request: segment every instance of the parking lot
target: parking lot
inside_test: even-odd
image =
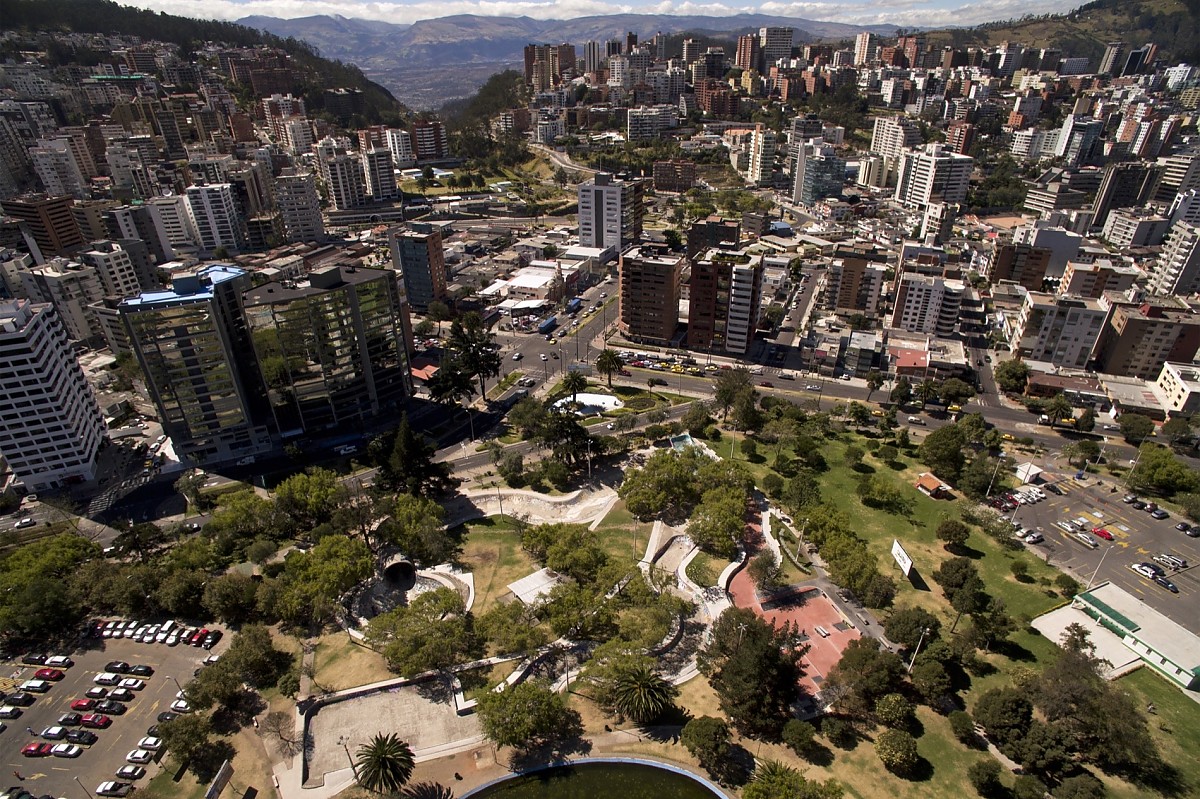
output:
[[[1181,520],[1173,515],[1169,519],[1158,520],[1122,501],[1125,491],[1113,482],[1089,477],[1081,484],[1068,475],[1047,475],[1043,488],[1047,499],[1035,504],[1018,506],[1014,520],[1027,529],[1038,529],[1044,536],[1044,543],[1026,546],[1040,557],[1071,572],[1085,585],[1095,573],[1094,583],[1109,581],[1143,600],[1152,607],[1193,632],[1200,633],[1200,619],[1194,611],[1196,599],[1200,596],[1200,575],[1196,571],[1196,564],[1200,559],[1200,539],[1189,537],[1174,527]],[[1167,576],[1179,590],[1176,594],[1136,573],[1130,567],[1162,554],[1172,554],[1187,560],[1188,568],[1180,570],[1165,569]],[[1060,521],[1080,518],[1112,535],[1112,542],[1094,535],[1098,547],[1092,549],[1058,525]],[[1046,489],[1048,483],[1062,491],[1061,497]],[[1011,510],[1004,517],[1014,518]]]
[[[128,639],[87,638],[77,652],[43,654],[67,654],[75,661],[62,678],[24,710],[20,718],[3,720],[8,728],[0,734],[1,786],[19,785],[35,795],[49,794],[56,797],[75,797],[94,796],[96,787],[104,781],[116,780],[115,771],[126,764],[126,756],[156,721],[157,714],[168,709],[181,685],[191,679],[194,671],[211,652],[196,647],[138,643]],[[38,733],[57,724],[59,717],[71,711],[71,702],[86,696],[86,690],[96,687],[94,678],[105,670],[106,663],[116,660],[153,667],[154,675],[144,678],[146,686],[135,694],[123,715],[111,715],[112,723],[107,728],[93,730],[99,739],[74,759],[54,757],[22,757],[22,747],[42,739],[28,733],[29,728]],[[11,695],[21,681],[32,678],[39,667],[9,661],[0,664],[0,689]],[[160,768],[153,761],[144,765],[147,775],[133,784],[145,784]]]

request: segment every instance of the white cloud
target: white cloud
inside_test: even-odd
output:
[[[1055,0],[992,0],[987,3],[955,4],[955,0],[891,0],[885,6],[866,0],[859,2],[779,2],[772,0],[756,4],[697,2],[674,3],[664,0],[615,5],[598,0],[564,0],[560,2],[499,2],[495,0],[449,0],[445,2],[357,2],[349,0],[210,0],[198,6],[193,0],[121,0],[133,5],[185,16],[234,20],[251,14],[291,18],[325,14],[406,23],[460,14],[495,16],[527,16],[538,19],[568,19],[581,16],[622,13],[644,13],[723,16],[741,13],[760,13],[855,24],[894,24],[909,26],[971,25],[993,20],[1019,17],[1025,14],[1058,13],[1066,9]]]

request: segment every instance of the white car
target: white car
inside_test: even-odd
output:
[[[1098,541],[1088,533],[1079,532],[1074,535],[1074,538],[1084,545],[1092,549],[1096,549],[1100,546]]]
[[[127,678],[121,680],[118,687],[124,689],[135,691],[143,690],[146,684],[143,680],[134,678]]]
[[[1142,563],[1138,563],[1136,564],[1131,564],[1130,569],[1144,578],[1152,580],[1157,576],[1152,568],[1148,564]]]
[[[93,682],[98,685],[113,686],[117,685],[121,680],[120,676],[111,672],[105,672],[99,674],[93,678]]]
[[[130,763],[143,764],[150,762],[153,756],[152,752],[139,748],[129,752],[126,757],[126,761]]]
[[[160,738],[152,736],[148,736],[140,739],[137,745],[139,749],[155,752],[159,750],[162,746],[162,741]]]
[[[170,710],[177,713],[189,713],[193,710],[188,702],[183,699],[177,699],[171,703]]]
[[[126,783],[114,781],[107,781],[100,784],[96,790],[96,794],[100,796],[111,797],[123,797],[128,796],[133,787]]]
[[[43,730],[41,734],[41,738],[48,740],[61,740],[66,737],[67,731],[65,727],[59,726],[51,726]]]
[[[51,749],[51,754],[56,757],[69,758],[74,758],[79,756],[83,751],[81,747],[74,744],[63,743],[54,745]]]
[[[146,769],[137,765],[129,764],[123,766],[114,773],[119,778],[129,780],[134,780],[139,779],[146,775]]]
[[[69,668],[74,665],[74,661],[70,658],[66,656],[52,656],[47,659],[44,665],[47,667],[63,669]]]
[[[544,353],[543,352],[540,356],[541,361],[546,361],[548,360],[548,356]]]

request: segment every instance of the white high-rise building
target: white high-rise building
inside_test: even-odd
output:
[[[911,332],[948,336],[952,334],[957,323],[966,286],[962,281],[910,272],[904,272],[898,280],[895,291],[895,303],[890,327]]]
[[[658,107],[641,106],[641,107],[629,109],[627,113],[627,140],[631,142],[638,141],[655,140],[661,137],[662,127],[662,115]]]
[[[65,139],[56,139],[41,141],[38,146],[29,149],[29,153],[34,169],[49,195],[68,195],[78,198],[87,197],[87,182],[90,177],[83,175]]]
[[[1055,145],[1054,156],[1064,158],[1067,166],[1077,166],[1089,157],[1104,128],[1104,122],[1080,114],[1067,114],[1059,131]]]
[[[330,201],[334,209],[343,210],[357,207],[363,204],[365,195],[362,166],[360,160],[348,154],[339,154],[321,160],[322,176],[326,184]]]
[[[93,268],[57,256],[41,266],[35,267],[22,275],[22,285],[28,298],[36,302],[51,303],[70,339],[83,342],[100,342],[102,332],[89,306],[102,300],[105,292]]]
[[[859,66],[867,64],[873,56],[873,52],[875,48],[875,36],[868,32],[864,32],[857,35],[855,42],[854,59],[854,65]]]
[[[794,35],[794,29],[790,27],[762,27],[759,32],[759,41],[761,56],[765,71],[769,71],[780,59],[790,58]]]
[[[901,155],[908,150],[919,145],[921,141],[920,129],[912,120],[903,116],[895,117],[879,117],[875,119],[870,148],[870,152],[880,154],[883,158],[888,183],[892,182],[897,174]]]
[[[96,458],[106,435],[104,418],[53,306],[18,299],[0,301],[0,410],[0,453],[29,492],[61,488],[71,482],[94,479]]]
[[[180,194],[164,197],[155,197],[148,201],[147,205],[157,228],[165,233],[166,239],[174,250],[194,248],[199,240],[188,213],[186,198]]]
[[[746,181],[758,185],[765,185],[771,182],[777,146],[777,134],[761,123],[757,123],[751,139],[749,163],[746,175]]]
[[[626,246],[637,242],[641,236],[644,211],[643,202],[643,185],[638,181],[627,181],[616,179],[608,173],[597,173],[593,179],[578,186],[578,211],[580,246],[603,249],[612,247],[619,251]]]
[[[197,232],[198,244],[202,251],[212,254],[219,246],[231,251],[241,250],[242,244],[241,224],[231,184],[223,183],[203,186],[189,186],[186,190],[187,212],[193,228]]]
[[[1162,252],[1150,275],[1150,287],[1155,294],[1186,296],[1200,291],[1200,228],[1180,220],[1172,226],[1164,240]]]
[[[96,241],[79,255],[83,263],[95,270],[106,295],[122,298],[137,295],[143,290],[130,254],[118,243],[111,241]],[[153,287],[145,287],[149,290]]]
[[[301,156],[312,152],[314,145],[314,136],[311,122],[307,117],[299,116],[284,118],[279,124],[282,131],[284,144],[293,156]]]
[[[393,200],[397,196],[398,191],[392,155],[390,149],[370,149],[360,153],[364,175],[366,180],[365,192],[375,201]]]
[[[1038,292],[1027,292],[1010,341],[1011,350],[1025,359],[1050,363],[1060,367],[1080,369],[1085,368],[1102,330],[1109,311],[1099,300],[1091,298],[1062,297]]]
[[[417,162],[413,151],[411,137],[407,130],[398,128],[390,128],[385,131],[385,142],[392,155],[393,161],[395,166],[402,169],[411,167]]]
[[[974,162],[972,158],[945,150],[941,143],[931,143],[922,151],[904,153],[901,158],[894,200],[906,205],[923,208],[931,203],[961,203],[965,201]]]
[[[323,242],[326,236],[315,179],[311,173],[298,173],[292,169],[283,169],[275,182],[275,199],[286,240],[290,242]]]

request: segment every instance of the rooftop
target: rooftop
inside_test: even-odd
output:
[[[145,292],[135,297],[126,298],[122,303],[122,307],[133,308],[160,306],[168,306],[183,302],[211,299],[214,295],[213,286],[246,275],[245,271],[237,267],[225,264],[212,264],[201,268],[192,274],[178,274],[174,276],[171,290],[152,292]]]
[[[1179,666],[1196,672],[1200,667],[1200,638],[1183,627],[1150,607],[1141,599],[1112,584],[1106,582],[1085,593],[1079,595],[1075,600],[1084,602],[1100,610],[1112,620]]]

